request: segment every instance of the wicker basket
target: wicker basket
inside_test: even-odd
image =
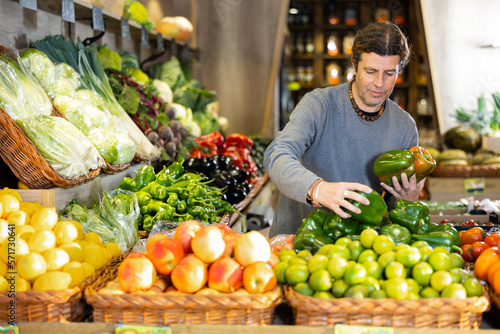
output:
[[[482,313],[489,310],[490,302],[486,290],[483,296],[460,299],[436,298],[412,300],[378,299],[367,298],[363,299],[346,298],[326,299],[305,296],[295,292],[291,286],[284,286],[286,299],[294,311],[295,324],[307,326],[333,326],[337,324],[342,324],[366,326],[431,328],[479,329],[482,318]]]
[[[476,165],[469,166],[439,166],[435,168],[431,174],[431,176],[438,177],[465,177],[463,178],[472,177],[500,177],[500,166]]]
[[[87,287],[85,291],[85,301],[93,307],[93,322],[117,323],[169,324],[176,323],[192,324],[257,325],[273,324],[275,307],[282,302],[282,291],[279,285],[273,291],[263,294],[250,294],[246,295],[236,294],[202,295],[175,293],[177,294],[159,294],[151,295],[134,293],[118,295],[101,294],[96,292],[117,276],[117,267],[112,271],[110,267],[94,284]]]
[[[494,291],[494,289],[488,284],[486,284],[487,289],[493,305],[495,305],[499,310],[500,308],[500,295]]]
[[[132,251],[131,247],[124,255],[113,258],[103,267],[98,270],[77,287],[60,291],[37,291],[15,292],[15,309],[13,315],[16,322],[72,322],[81,321],[90,315],[90,310],[86,310],[86,305],[83,297],[83,293],[86,287],[93,283],[106,272],[110,268],[116,268],[126,255]],[[5,306],[10,304],[12,299],[8,292],[0,293],[0,304]],[[4,306],[3,312],[0,312],[0,322],[4,322],[11,321],[10,317],[10,310]]]

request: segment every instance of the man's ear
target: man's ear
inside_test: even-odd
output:
[[[357,64],[354,59],[353,55],[351,55],[351,62],[353,69],[353,74],[356,75],[357,71]]]

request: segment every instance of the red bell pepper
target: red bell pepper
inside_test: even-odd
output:
[[[413,153],[414,159],[413,164],[415,165],[416,171],[415,173],[417,177],[417,182],[418,182],[432,173],[432,172],[436,166],[436,162],[429,153],[426,149],[420,146],[414,146],[408,150]]]

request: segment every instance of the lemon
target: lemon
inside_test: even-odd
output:
[[[12,212],[19,211],[20,207],[20,203],[18,199],[14,196],[9,194],[4,193],[0,193],[0,202],[2,205],[3,211],[1,215],[1,218],[7,218]]]
[[[3,206],[1,202],[0,205],[0,218],[3,214]]]
[[[69,284],[69,288],[75,287],[76,286],[82,283],[86,278],[86,272],[84,268],[80,262],[74,261],[72,261],[67,264],[64,267],[62,271],[70,274],[71,276],[71,283]]]
[[[18,185],[17,183],[18,189],[29,190],[30,188],[24,183],[20,181],[18,181]]]
[[[30,216],[24,211],[20,210],[18,211],[13,212],[7,217],[7,221],[11,224],[16,225],[14,226],[28,225],[30,221]]]
[[[65,266],[66,264],[70,262],[70,257],[68,253],[63,249],[59,248],[54,248],[47,250],[43,255],[47,265],[47,271],[52,271],[59,270]]]
[[[78,234],[78,235],[77,239],[82,239],[83,237],[84,231],[82,226],[81,223],[75,220],[67,220],[70,222],[77,228]]]
[[[16,236],[17,238],[21,238],[27,241],[34,232],[36,231],[33,226],[29,225],[22,225],[20,226],[16,226],[15,229]]]
[[[81,262],[82,265],[85,271],[87,277],[91,276],[95,271],[94,267],[90,264],[86,262]]]
[[[55,235],[53,231],[41,230],[37,230],[29,237],[28,242],[29,249],[33,252],[37,252],[42,253],[56,246],[56,239]]]
[[[101,247],[101,249],[106,260],[107,263],[112,257],[111,251],[107,248],[105,247]]]
[[[104,244],[104,247],[108,249],[111,253],[111,256],[114,257],[120,256],[122,253],[121,249],[120,248],[116,243],[112,242],[107,242],[109,243]]]
[[[8,283],[6,279],[2,276],[0,276],[0,292],[7,292],[8,288]]]
[[[0,260],[0,276],[6,277],[4,276],[6,275],[8,270],[7,265],[7,264]]]
[[[30,217],[35,213],[38,208],[38,206],[32,202],[22,202],[19,209],[27,213]]]
[[[38,277],[35,281],[32,287],[32,290],[39,291],[44,291],[51,290],[58,291],[62,290],[67,289],[72,279],[71,275],[69,273],[60,271],[52,271],[44,274]]]
[[[2,244],[9,236],[9,224],[6,220],[2,219],[0,219],[0,244]]]
[[[83,261],[88,263],[92,265],[94,268],[96,270],[100,268],[105,265],[108,260],[107,260],[103,251],[104,247],[98,245],[93,243],[89,243],[89,244],[84,246],[83,249]]]
[[[32,215],[30,223],[36,230],[42,230],[51,231],[54,227],[58,221],[58,215],[56,211],[55,207],[41,207]]]
[[[70,258],[70,261],[82,261],[83,257],[83,252],[82,248],[78,243],[74,242],[69,242],[71,243],[65,243],[60,245],[59,248],[65,250],[68,254]]]
[[[64,221],[60,221],[54,226],[53,231],[55,235],[56,239],[56,244],[59,245],[63,243],[65,243],[72,242],[76,240],[78,236],[78,231],[75,225],[69,221],[62,220]]]
[[[17,267],[18,274],[22,277],[29,281],[31,281],[43,274],[46,273],[47,269],[46,263],[44,257],[40,254],[36,252],[32,252],[25,255],[19,260]]]
[[[1,245],[0,250],[0,257],[3,262],[8,263],[13,260],[16,260],[30,252],[27,242],[24,240],[19,238],[15,238],[14,248],[10,242],[5,242]]]
[[[21,277],[17,277],[15,282],[16,286],[16,292],[22,292],[26,291],[31,290],[31,285],[29,281]]]
[[[101,246],[103,245],[103,241],[101,237],[98,233],[94,232],[88,232],[83,235],[83,239],[90,242],[94,243]]]
[[[91,242],[81,239],[74,241],[79,244],[81,246],[82,250],[84,246],[90,243]]]
[[[8,194],[13,196],[20,202],[18,203],[22,203],[23,200],[21,195],[20,194],[17,190],[6,187],[4,187],[1,191],[0,189],[0,194]]]

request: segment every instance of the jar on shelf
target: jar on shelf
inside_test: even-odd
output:
[[[402,2],[398,0],[392,0],[389,5],[389,10],[392,16],[392,20],[397,24],[400,25],[404,24],[406,20],[405,15],[405,8]]]
[[[296,40],[295,39],[295,44],[296,54],[299,55],[303,55],[305,52],[305,47],[303,34],[298,34]]]
[[[346,54],[352,54],[352,47],[354,40],[354,33],[350,31],[344,36],[343,43],[343,52]]]
[[[315,49],[313,37],[312,33],[309,33],[306,38],[305,43],[305,54],[309,56],[313,55]]]
[[[333,33],[328,37],[327,42],[327,51],[328,55],[332,56],[336,56],[339,55],[340,51],[340,41],[338,36],[334,33]]]
[[[407,104],[407,97],[404,90],[396,90],[393,97],[392,98],[393,102],[395,103],[401,108],[405,110],[406,110]]]
[[[353,79],[354,75],[353,67],[352,66],[348,66],[345,71],[345,80],[346,82],[350,82]]]
[[[332,85],[336,85],[340,83],[341,69],[339,65],[335,62],[332,62],[327,65],[326,69],[326,79],[328,84]]]
[[[336,25],[339,24],[340,19],[339,18],[338,10],[336,0],[330,0],[328,3],[328,23],[332,25]]]
[[[305,68],[303,64],[299,64],[296,69],[296,79],[300,84],[304,84],[305,82]]]
[[[346,25],[350,25],[352,26],[357,24],[357,12],[355,8],[347,8],[345,12],[345,23]]]
[[[425,66],[423,63],[420,63],[418,69],[417,80],[417,84],[422,85],[426,85],[427,83],[427,76]]]
[[[429,115],[430,113],[428,99],[428,95],[422,92],[419,96],[416,110],[418,115]]]
[[[297,81],[297,73],[295,68],[294,67],[290,67],[288,68],[287,69],[287,78],[288,82],[292,82]]]
[[[305,67],[304,78],[304,84],[307,85],[312,85],[314,80],[314,73],[312,64],[310,64]]]
[[[375,11],[375,16],[374,18],[376,22],[385,22],[389,21],[390,17],[389,9],[385,7],[377,7]]]

